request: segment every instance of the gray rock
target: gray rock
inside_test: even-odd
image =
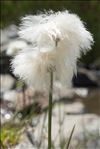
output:
[[[0,91],[1,93],[9,90],[12,88],[15,82],[15,80],[11,75],[7,74],[1,74],[0,76],[1,80],[0,85],[1,83],[0,87],[1,85],[1,90]]]
[[[80,110],[84,108],[83,107],[80,103],[75,103],[73,104],[68,105],[63,104],[54,106],[53,110],[52,121],[52,139],[54,143],[55,149],[60,149],[60,139],[60,135],[62,136],[61,139],[65,140],[66,141],[69,137],[74,124],[76,125],[75,128],[71,142],[70,147],[73,149],[77,148],[78,145],[80,145],[80,148],[85,149],[95,149],[93,148],[99,149],[100,147],[100,141],[98,136],[98,132],[100,136],[99,128],[100,130],[100,117],[95,115],[96,114],[89,114],[71,115],[67,115],[67,111],[69,111],[69,109],[72,111],[76,112],[78,108],[80,112]],[[33,148],[37,149],[40,142],[41,142],[40,148],[43,149],[47,149],[48,144],[47,140],[48,136],[48,117],[45,113],[38,117],[39,119],[39,121],[37,125],[33,127],[33,138],[34,140],[37,144],[36,144],[32,146],[30,144],[32,143],[29,143],[29,139],[25,137],[25,140],[15,147],[14,149],[20,149],[24,148],[25,149],[29,148],[29,149]],[[34,122],[34,117],[33,120]]]

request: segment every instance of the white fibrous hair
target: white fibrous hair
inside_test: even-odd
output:
[[[91,46],[93,42],[93,40],[92,36],[89,31],[87,31],[84,25],[78,16],[74,14],[72,14],[67,11],[62,11],[64,12],[51,12],[43,14],[30,16],[27,16],[22,19],[22,23],[19,32],[20,37],[32,43],[32,48],[26,49],[21,52],[14,58],[12,62],[12,66],[14,70],[14,74],[18,76],[22,79],[27,81],[30,84],[36,87],[37,88],[47,87],[49,83],[50,75],[48,72],[48,68],[50,67],[54,68],[54,79],[55,81],[59,81],[63,84],[65,84],[69,87],[71,85],[71,81],[74,73],[76,73],[76,67],[77,59],[80,58],[82,52],[86,53],[87,50],[91,49]]]
[[[26,42],[24,41],[19,40],[15,40],[15,41],[10,42],[6,51],[6,54],[10,56],[16,55],[18,51],[19,52],[21,50],[22,50],[28,46]]]

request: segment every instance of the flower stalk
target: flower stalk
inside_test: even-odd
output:
[[[49,71],[50,75],[50,82],[49,95],[49,103],[48,116],[48,149],[51,149],[52,143],[52,139],[51,134],[52,136],[51,132],[52,126],[52,103],[53,89],[53,71],[51,70]]]

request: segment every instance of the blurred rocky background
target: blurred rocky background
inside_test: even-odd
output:
[[[73,77],[73,85],[72,89],[67,89],[57,84],[54,90],[53,99],[53,128],[52,133],[53,143],[54,149],[64,149],[66,143],[72,128],[74,124],[76,125],[72,141],[71,142],[70,149],[99,149],[100,147],[100,48],[100,16],[99,18],[100,10],[100,1],[95,0],[95,1],[89,0],[91,1],[24,1],[8,0],[10,1],[4,0],[1,2],[1,27],[0,56],[0,69],[1,67],[0,76],[0,91],[1,123],[2,130],[1,135],[1,147],[9,148],[14,149],[39,149],[47,149],[47,121],[48,99],[47,93],[39,91],[29,87],[23,82],[14,76],[10,67],[12,58],[17,52],[30,44],[23,40],[19,40],[17,32],[18,30],[18,26],[21,17],[27,14],[34,14],[43,10],[48,10],[52,9],[55,11],[67,9],[74,13],[78,14],[86,24],[87,27],[91,32],[93,34],[95,43],[91,51],[86,55],[81,58],[78,63],[78,75]]]

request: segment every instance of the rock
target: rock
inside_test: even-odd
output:
[[[98,80],[97,76],[93,73],[93,71],[85,69],[86,68],[79,68],[78,71],[77,76],[74,77],[73,80],[74,87],[88,87],[92,88],[95,87],[99,87]]]
[[[18,37],[18,33],[17,35],[18,31],[17,26],[13,24],[9,26],[4,29],[4,31],[7,37],[12,39],[13,37],[13,39],[17,37]]]
[[[60,149],[60,134],[62,139],[64,140],[61,140],[67,142],[66,141],[69,137],[72,129],[75,123],[75,128],[71,142],[70,147],[72,149],[78,148],[77,147],[79,144],[81,149],[86,149],[94,148],[99,149],[100,147],[100,141],[98,135],[100,121],[100,117],[94,114],[88,114],[72,115],[74,114],[68,115],[67,112],[70,111],[77,112],[81,112],[82,108],[83,110],[83,106],[82,104],[77,102],[78,103],[68,104],[63,104],[57,105],[53,107],[52,124],[52,139],[54,143],[54,145],[56,149]],[[35,119],[36,125],[33,126],[33,128],[30,132],[33,130],[32,136],[35,143],[32,145],[29,140],[25,135],[24,133],[24,138],[25,138],[20,144],[14,147],[14,149],[20,149],[24,147],[24,149],[30,148],[38,148],[39,143],[41,144],[40,147],[42,149],[47,149],[48,141],[47,143],[48,133],[48,118],[47,113],[44,113],[40,115],[37,118],[33,118],[33,122]],[[37,120],[38,122],[38,123],[36,122]],[[85,147],[86,145],[87,147],[87,148]],[[85,140],[86,138],[86,142]],[[78,111],[77,110],[78,108]],[[28,128],[27,129],[28,131]]]
[[[89,89],[89,93],[87,97],[83,98],[81,96],[80,100],[81,99],[80,101],[84,104],[85,108],[85,111],[88,113],[94,113],[98,115],[100,115],[100,89]]]
[[[1,52],[5,51],[7,48],[9,43],[13,41],[11,40],[13,40],[18,37],[18,33],[17,35],[18,30],[16,25],[11,25],[3,29],[1,29],[1,38],[0,42],[1,48]]]
[[[73,114],[79,114],[84,113],[84,106],[81,102],[77,101],[78,102],[69,103],[66,105],[66,109],[64,109],[65,113],[67,114],[71,113],[70,114],[72,113]],[[54,110],[54,115],[56,113],[57,114],[58,109],[61,108],[61,109],[65,108],[65,105],[62,103],[58,108],[58,104],[56,107],[55,105],[53,112]],[[61,107],[60,108],[60,106],[61,106]]]
[[[100,88],[100,69],[98,70],[94,70],[93,72],[97,79],[97,81]]]
[[[11,102],[16,103],[18,98],[18,93],[14,90],[10,90],[5,92],[4,92],[3,96],[3,100]]]
[[[100,59],[98,59],[90,65],[90,68],[93,70],[100,70]]]
[[[18,33],[17,35],[18,30],[16,25],[11,25],[1,30],[1,45],[8,43],[8,42],[10,39],[18,37]]]
[[[84,98],[88,96],[88,88],[73,88],[75,94],[76,94],[81,97],[85,97]]]
[[[0,76],[1,80],[0,84],[1,82],[1,92],[0,90],[1,93],[9,90],[12,88],[13,88],[13,86],[15,82],[15,80],[11,75],[7,74],[1,74]]]
[[[9,39],[8,38],[4,30],[0,30],[1,34],[0,46],[1,45],[3,45],[7,43]],[[2,49],[2,48],[1,47],[1,49]]]
[[[70,89],[62,88],[58,89],[60,88],[57,89],[57,87],[54,91],[53,96],[53,103],[57,103],[58,101],[61,102],[69,103],[70,104],[74,102],[75,101],[77,101],[77,97],[79,99],[83,99],[83,98],[85,99],[88,95],[88,89],[86,88],[74,88]],[[25,103],[24,107],[31,105],[34,102],[30,102],[32,101],[36,102],[40,107],[42,110],[48,107],[48,95],[44,92],[38,91],[34,89],[30,88],[27,88],[25,91],[24,95],[25,99]],[[16,94],[17,99],[18,99],[17,103],[16,107],[17,105],[18,109],[23,109],[23,106],[21,106],[23,102],[23,93],[22,91],[18,93],[18,98]],[[79,105],[81,105],[81,103],[79,103]],[[76,106],[78,104],[78,103],[77,102]],[[19,104],[20,102],[20,106]],[[78,109],[77,107],[76,109]]]

